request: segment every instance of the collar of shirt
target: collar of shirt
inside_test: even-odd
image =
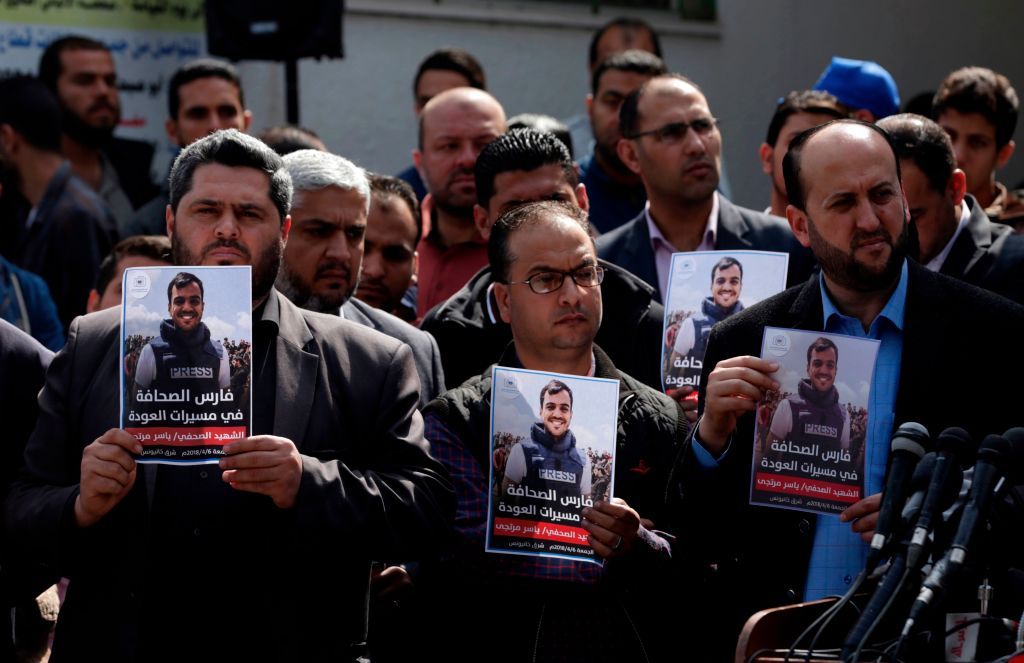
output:
[[[941,252],[926,264],[924,266],[931,271],[938,272],[942,267],[958,237],[968,224],[971,215],[971,211],[966,198],[961,202],[961,212],[958,225],[953,235]]]
[[[651,240],[651,246],[655,259],[655,264],[662,298],[667,297],[669,273],[671,269],[671,256],[678,250],[667,241],[650,214],[650,202],[644,206],[644,214]],[[709,251],[715,249],[720,206],[717,190],[713,195],[713,203],[699,244],[696,248],[697,251]]]
[[[825,284],[823,273],[819,273],[819,285],[821,293],[823,308],[823,327],[825,331],[843,333],[856,336],[879,339],[881,335],[880,320],[886,320],[898,330],[903,331],[908,274],[907,262],[904,258],[901,270],[901,275],[896,288],[881,311],[872,322],[867,333],[863,333],[863,327],[858,319],[842,314],[835,305],[828,293]]]

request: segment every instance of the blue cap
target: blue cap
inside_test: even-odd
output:
[[[877,120],[899,112],[900,98],[894,78],[876,62],[834,57],[813,87],[813,89],[826,91],[834,95],[843,104],[854,109],[866,109],[872,112]]]

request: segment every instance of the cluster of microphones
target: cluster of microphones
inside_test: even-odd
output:
[[[800,660],[820,655],[814,648],[827,627],[867,582],[878,579],[874,590],[845,639],[837,660],[858,662],[864,660],[901,661],[944,660],[945,630],[944,618],[950,588],[963,579],[966,566],[982,573],[974,604],[980,616],[974,621],[996,623],[1010,645],[998,654],[1005,661],[1024,648],[1024,620],[1019,613],[1024,596],[1016,596],[1016,620],[988,614],[993,588],[987,583],[990,572],[1006,573],[1006,569],[992,569],[989,525],[996,525],[997,505],[1006,500],[1020,500],[1011,489],[1024,478],[1024,428],[1013,428],[1000,435],[988,435],[978,446],[962,428],[947,428],[933,440],[925,427],[913,422],[901,425],[893,435],[888,474],[878,516],[877,527],[868,552],[865,567],[852,584],[849,591],[814,622],[794,642],[785,660]],[[1015,515],[1004,529],[1010,532],[1010,545],[1019,547],[1024,525]],[[1021,587],[1005,587],[1006,593],[1021,594]],[[809,648],[796,649],[810,636]],[[835,660],[835,649],[827,656]],[[888,638],[877,633],[887,631]]]

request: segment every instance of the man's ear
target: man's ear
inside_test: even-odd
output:
[[[762,167],[762,172],[769,175],[772,173],[774,148],[766,143],[762,143],[759,149],[759,155]]]
[[[478,231],[484,240],[488,240],[490,236],[490,229],[491,225],[489,221],[487,209],[486,210],[478,204],[474,204],[473,210],[474,222]]]
[[[793,233],[802,246],[806,247],[810,247],[810,240],[808,226],[809,221],[807,215],[801,210],[792,205],[788,205],[786,209],[786,216]]]
[[[413,251],[413,265],[412,272],[410,280],[410,285],[416,285],[418,281],[419,257],[418,251]]]
[[[585,185],[581,183],[576,186],[575,194],[578,207],[585,212],[589,212],[589,199]]]
[[[966,176],[964,171],[955,168],[947,184],[946,190],[946,194],[953,205],[959,205],[962,203],[967,190]]]
[[[637,154],[637,147],[635,141],[630,139],[620,138],[617,144],[617,152],[620,159],[631,171],[637,175],[641,175],[639,162]]]
[[[591,119],[591,123],[593,124],[592,111],[594,101],[594,97],[592,93],[588,93],[585,98],[585,105],[586,111],[588,115]]]
[[[495,282],[493,291],[498,307],[500,317],[505,323],[510,324],[511,320],[510,297],[510,286],[506,284]]]
[[[178,144],[177,133],[177,125],[176,120],[168,118],[165,122],[165,132],[169,140],[176,145]],[[178,145],[178,147],[184,148],[186,146]]]
[[[413,149],[412,152],[413,162],[414,166],[423,182],[426,183],[426,179],[423,172],[421,165],[422,161],[422,152],[418,149]]]
[[[98,306],[100,298],[100,295],[95,288],[90,290],[87,301],[86,308],[86,313],[92,313],[98,310]]]
[[[284,220],[281,226],[281,231],[282,243],[286,244],[288,239],[292,223],[290,215],[287,215]]]
[[[997,168],[1001,168],[1009,161],[1015,150],[1015,142],[1011,140],[999,149],[997,153],[996,166]]]
[[[243,113],[243,127],[242,131],[245,133],[248,133],[253,121],[253,115],[251,110],[246,109]]]
[[[169,238],[173,238],[175,226],[175,217],[170,204],[166,205],[165,213],[166,233]]]

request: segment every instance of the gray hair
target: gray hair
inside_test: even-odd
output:
[[[358,192],[365,202],[366,213],[369,213],[371,197],[369,180],[365,171],[347,159],[327,152],[310,149],[306,149],[293,152],[283,157],[285,167],[290,175],[296,192],[318,190],[333,186],[345,190]]]

